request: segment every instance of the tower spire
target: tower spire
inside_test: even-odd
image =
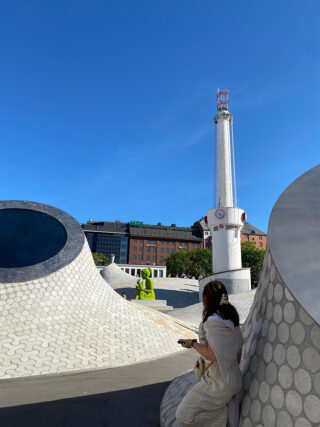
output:
[[[223,107],[221,106],[224,106],[225,109],[228,110],[229,98],[229,90],[227,89],[222,90],[218,88],[217,91],[217,110],[220,111]]]

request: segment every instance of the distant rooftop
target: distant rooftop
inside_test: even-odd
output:
[[[245,222],[241,231],[241,233],[248,235],[267,235],[266,233],[255,227],[250,224],[251,223]]]
[[[86,231],[98,231],[112,233],[126,233],[126,235],[129,231],[129,225],[128,223],[124,223],[117,220],[113,222],[98,221],[94,221],[90,220],[86,224],[82,224],[82,228]]]
[[[129,234],[132,236],[167,238],[190,240],[195,240],[197,241],[202,240],[201,232],[197,228],[191,227],[177,227],[176,224],[166,225],[159,223],[156,225],[148,224],[138,221],[132,221],[124,223],[119,221],[110,222],[89,220],[86,224],[82,224],[82,228],[87,232],[122,233]]]
[[[146,236],[164,238],[182,239],[195,240],[202,240],[201,233],[197,229],[189,227],[189,228],[186,227],[166,226],[142,225],[144,226],[129,226],[130,231],[130,235],[135,236]]]

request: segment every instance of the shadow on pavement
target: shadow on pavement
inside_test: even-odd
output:
[[[6,408],[0,408],[0,426],[3,427],[155,427],[159,426],[159,415],[161,399],[170,382],[165,382],[124,390],[89,396],[54,401]]]

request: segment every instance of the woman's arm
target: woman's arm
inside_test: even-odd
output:
[[[193,342],[189,339],[185,339],[183,344],[181,345],[185,348],[192,348],[192,347],[196,350],[205,358],[214,362],[217,360],[216,356],[214,352],[208,343],[204,344],[201,344],[197,342]]]

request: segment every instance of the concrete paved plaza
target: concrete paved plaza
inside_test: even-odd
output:
[[[144,363],[116,368],[79,373],[2,380],[0,391],[0,427],[125,427],[129,426],[150,427],[159,425],[160,403],[163,395],[172,379],[192,368],[197,356],[195,350],[185,350],[171,356]]]

